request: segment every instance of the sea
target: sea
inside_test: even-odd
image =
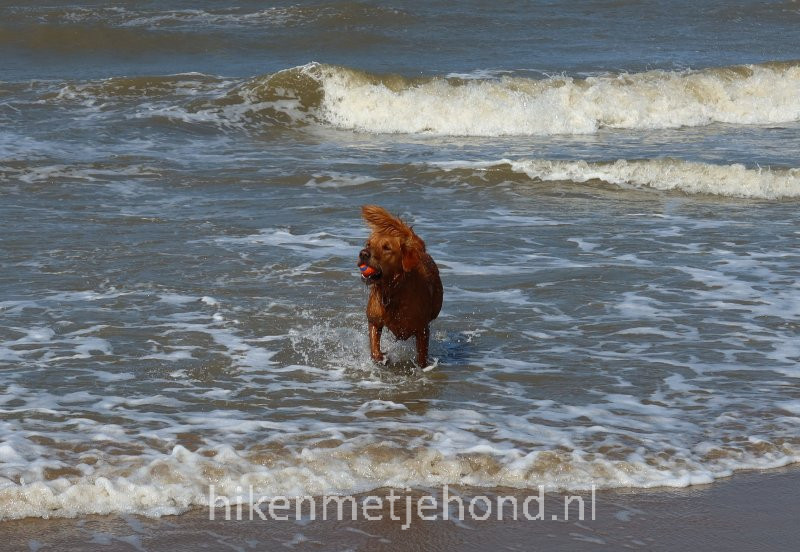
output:
[[[79,517],[97,514],[165,516],[207,507],[212,484],[217,496],[237,497],[248,487],[258,496],[346,495],[387,487],[418,490],[450,486],[564,491],[691,486],[800,460],[800,1],[708,0],[379,1],[7,1],[0,4],[0,519]],[[414,226],[439,266],[445,290],[443,311],[432,325],[431,366],[415,366],[413,344],[384,335],[385,366],[370,361],[365,310],[367,295],[355,262],[369,232],[359,216],[363,204],[379,204]]]

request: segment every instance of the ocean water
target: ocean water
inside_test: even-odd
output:
[[[93,513],[175,514],[207,504],[209,484],[232,497],[249,485],[260,495],[348,494],[388,486],[419,489],[443,485],[561,489],[678,486],[706,483],[745,470],[800,462],[800,3],[792,1],[684,1],[490,2],[236,2],[53,2],[5,2],[0,9],[0,519],[78,516]],[[364,311],[367,294],[356,269],[356,255],[368,232],[358,215],[363,203],[380,203],[415,226],[439,265],[445,289],[443,312],[433,325],[430,372],[413,366],[413,344],[384,337],[388,366],[370,362]]]

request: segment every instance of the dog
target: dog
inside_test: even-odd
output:
[[[387,327],[398,339],[405,340],[413,336],[416,340],[416,360],[419,367],[426,368],[430,334],[430,322],[439,316],[443,300],[443,288],[436,263],[426,251],[425,243],[408,225],[379,206],[366,204],[362,209],[362,216],[371,230],[371,234],[359,254],[358,264],[362,272],[362,279],[370,288],[366,312],[368,322],[371,357],[375,362],[382,362],[384,357],[379,346],[383,329]]]

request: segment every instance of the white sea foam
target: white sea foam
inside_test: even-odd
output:
[[[602,128],[629,129],[658,129],[705,125],[716,122],[735,124],[771,124],[800,120],[800,65],[776,63],[682,72],[661,71],[589,77],[584,79],[562,76],[539,80],[511,77],[497,79],[471,80],[437,78],[417,81],[380,78],[339,67],[311,64],[299,69],[318,79],[325,95],[318,112],[324,121],[337,127],[376,133],[417,133],[477,136],[575,134],[593,133]]]
[[[408,487],[451,485],[455,484],[488,487],[507,486],[530,489],[542,484],[549,490],[584,490],[592,487],[626,487],[683,486],[706,483],[729,475],[733,469],[744,467],[760,468],[779,467],[800,459],[800,451],[787,451],[759,457],[727,458],[705,466],[679,457],[674,463],[646,461],[637,454],[631,454],[627,460],[609,460],[579,453],[560,453],[549,451],[524,452],[503,444],[477,443],[454,454],[431,448],[410,451],[374,443],[370,449],[305,449],[292,461],[280,460],[266,465],[226,445],[199,453],[177,445],[170,453],[139,460],[122,469],[109,466],[100,469],[84,466],[87,474],[76,478],[16,482],[6,479],[0,482],[0,520],[26,517],[71,517],[88,514],[129,513],[157,516],[180,513],[194,506],[208,506],[210,484],[214,484],[216,496],[228,496],[233,503],[250,501],[243,489],[253,488],[256,496],[295,496],[354,493],[387,486]],[[4,462],[17,463],[24,461],[20,453],[7,444],[0,447],[0,457]],[[459,439],[456,431],[455,439],[439,437],[440,448],[452,448]],[[468,422],[472,418],[466,410],[458,415]],[[717,450],[709,444],[707,453]]]
[[[692,194],[709,194],[722,196],[761,199],[800,198],[800,168],[776,169],[748,168],[741,164],[721,165],[664,158],[644,160],[619,160],[612,162],[599,162],[534,159],[502,160],[486,162],[449,162],[436,164],[444,169],[471,168],[478,170],[501,169],[506,166],[537,181],[556,182],[560,181],[584,183],[594,181],[601,181],[625,187],[649,188],[666,191],[676,190]]]
[[[295,495],[346,494],[388,486],[415,487],[448,484],[577,490],[591,487],[623,487],[682,486],[710,482],[737,469],[781,466],[800,460],[800,449],[765,443],[766,452],[727,447],[723,452],[711,442],[704,450],[696,448],[693,437],[702,430],[677,407],[645,402],[638,396],[605,393],[599,403],[577,406],[549,400],[525,400],[508,380],[501,383],[504,394],[529,403],[526,418],[470,403],[418,412],[417,407],[391,395],[378,399],[372,392],[340,409],[336,421],[318,419],[329,410],[313,405],[292,407],[290,420],[250,418],[237,409],[186,410],[199,396],[224,401],[237,400],[229,389],[211,387],[188,401],[168,390],[131,396],[105,395],[101,401],[85,390],[59,396],[40,391],[32,394],[12,383],[0,398],[0,402],[25,400],[25,406],[7,409],[10,414],[69,416],[71,404],[91,403],[93,412],[121,420],[149,421],[147,430],[130,432],[130,426],[78,416],[66,417],[70,431],[59,435],[64,444],[116,445],[139,447],[140,453],[110,456],[92,448],[83,454],[98,460],[89,464],[80,454],[60,461],[50,447],[27,440],[28,431],[14,431],[14,423],[1,422],[0,431],[10,437],[0,451],[4,464],[0,471],[0,517],[69,517],[94,513],[135,513],[153,516],[172,514],[208,504],[208,486],[214,483],[217,495],[235,498],[252,485],[257,495]],[[259,382],[269,393],[311,393],[321,398],[352,392],[354,388],[387,390],[386,381],[371,381],[366,372],[356,381],[339,381],[340,369],[285,363],[260,365]],[[353,350],[367,348],[360,334],[316,326],[296,333],[297,347],[311,355],[317,347],[331,364],[353,363]],[[171,331],[208,332],[233,358],[259,349],[248,345],[235,330],[208,323],[171,323]],[[472,375],[480,380],[497,374],[544,373],[545,368],[500,357],[480,364],[502,368]],[[176,445],[169,454],[158,451],[184,432],[206,436],[208,444],[195,452]],[[633,450],[625,457],[608,457],[595,450],[597,443],[608,443],[617,452],[626,448],[616,437],[650,443],[650,449]],[[663,380],[671,391],[693,391],[691,381],[674,375]],[[58,468],[72,468],[68,475],[53,478],[49,473]],[[36,327],[25,335],[44,337],[49,333]],[[263,444],[277,445],[274,454],[259,448]],[[410,381],[404,377],[398,391],[407,392]],[[317,444],[330,439],[342,441],[339,446]],[[347,342],[339,353],[330,341]],[[574,421],[591,418],[592,425],[584,427]],[[165,406],[180,414],[158,414]],[[251,449],[253,435],[259,435],[259,445]],[[182,308],[191,303],[178,302],[167,304]],[[170,376],[186,378],[185,371]]]

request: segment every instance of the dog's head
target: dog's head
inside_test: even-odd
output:
[[[373,205],[364,205],[362,209],[362,216],[370,228],[371,233],[364,247],[360,252],[358,264],[367,266],[374,270],[369,276],[362,275],[366,283],[371,284],[384,280],[390,282],[402,274],[413,270],[419,266],[422,256],[425,252],[425,245],[422,239],[414,233],[413,229],[381,207]]]

